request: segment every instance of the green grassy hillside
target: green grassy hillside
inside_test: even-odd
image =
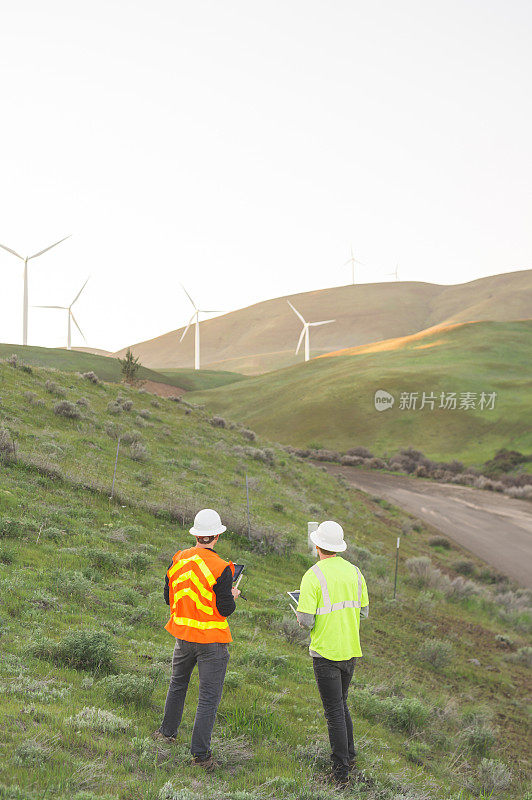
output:
[[[57,348],[48,348],[8,344],[0,344],[0,358],[8,358],[14,353],[22,362],[34,366],[52,368],[67,372],[83,372],[94,371],[102,381],[119,382],[121,377],[120,366],[117,358],[102,356],[95,354]],[[140,367],[138,374],[139,380],[150,380],[155,382],[166,383],[180,387],[178,380],[170,375],[163,375],[145,367]],[[204,385],[207,389],[211,383],[207,381]]]
[[[188,391],[209,389],[244,380],[247,376],[234,372],[228,372],[221,370],[199,370],[182,368],[180,369],[164,369],[159,371],[159,374],[170,379],[168,382],[173,383]]]
[[[193,394],[192,398],[204,402],[217,413],[245,422],[272,439],[300,446],[316,443],[322,447],[345,450],[358,445],[366,446],[378,455],[395,452],[400,447],[412,445],[434,459],[458,458],[466,463],[482,463],[502,446],[528,452],[532,449],[532,431],[530,423],[532,320],[511,322],[485,322],[471,323],[386,342],[331,357],[314,359],[302,365],[249,379],[244,383]],[[495,410],[447,410],[438,408],[441,392],[477,392],[477,398],[484,392],[498,392]],[[424,391],[434,393],[437,399],[434,409],[400,410],[401,392],[418,392],[418,406]],[[380,388],[395,396],[394,408],[381,412],[375,411],[374,396]]]
[[[216,800],[331,800],[339,796],[323,782],[328,753],[324,719],[304,638],[287,609],[285,589],[294,588],[313,560],[306,552],[306,520],[335,517],[345,524],[351,557],[367,577],[372,611],[363,628],[364,659],[357,665],[356,682],[350,700],[364,781],[353,784],[344,796],[361,800],[469,800],[492,797],[530,799],[525,699],[530,659],[528,593],[510,588],[479,562],[444,542],[397,510],[352,491],[320,469],[293,458],[244,429],[216,427],[203,410],[127,388],[92,384],[75,375],[35,368],[31,374],[0,363],[0,797],[4,800],[201,800],[206,797]],[[217,775],[197,777],[187,756],[198,682],[194,678],[176,745],[156,746],[148,737],[159,723],[168,682],[173,641],[163,628],[169,614],[162,598],[163,576],[173,553],[192,542],[187,529],[195,510],[206,504],[219,508],[230,527],[217,548],[222,555],[247,564],[244,596],[231,620],[234,644],[213,744],[223,766]],[[403,534],[398,599],[392,602],[395,538]],[[247,471],[251,488],[251,536],[247,528],[243,480]],[[122,436],[114,500],[109,499],[118,435]]]

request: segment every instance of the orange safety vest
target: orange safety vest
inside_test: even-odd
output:
[[[216,596],[212,588],[224,570],[229,565],[234,576],[234,563],[225,561],[211,549],[196,546],[185,550],[177,552],[174,556],[172,565],[168,571],[171,617],[165,627],[174,637],[188,641],[203,643],[227,643],[232,641],[228,620],[218,612],[216,605]]]

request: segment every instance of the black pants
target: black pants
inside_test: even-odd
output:
[[[354,670],[356,658],[344,661],[332,661],[322,657],[313,657],[313,667],[327,722],[329,739],[332,752],[331,757],[335,777],[339,779],[347,779],[349,764],[354,760],[356,753],[353,737],[353,726],[347,703],[348,692]]]
[[[166,736],[175,736],[181,722],[186,694],[193,669],[197,663],[199,674],[199,698],[194,723],[191,746],[192,755],[205,759],[210,753],[211,737],[217,710],[222,694],[223,686],[229,655],[228,645],[219,643],[202,644],[176,639],[172,665],[172,674],[165,705],[163,720],[159,730]]]

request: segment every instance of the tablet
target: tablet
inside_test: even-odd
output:
[[[244,569],[245,565],[241,564],[235,564],[234,567],[235,569],[233,579],[233,583],[236,583],[240,577]]]
[[[296,591],[288,591],[287,593],[297,606],[299,602],[300,593],[300,589]]]

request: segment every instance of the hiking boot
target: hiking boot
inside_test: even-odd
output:
[[[349,775],[333,775],[333,781],[336,789],[341,791],[347,788],[349,784]]]
[[[212,753],[210,753],[205,757],[193,756],[192,765],[200,768],[204,770],[205,772],[210,773],[214,772],[220,765],[213,757]]]
[[[158,728],[152,735],[152,740],[159,741],[167,743],[173,743],[177,740],[175,736],[167,736],[162,733]]]

